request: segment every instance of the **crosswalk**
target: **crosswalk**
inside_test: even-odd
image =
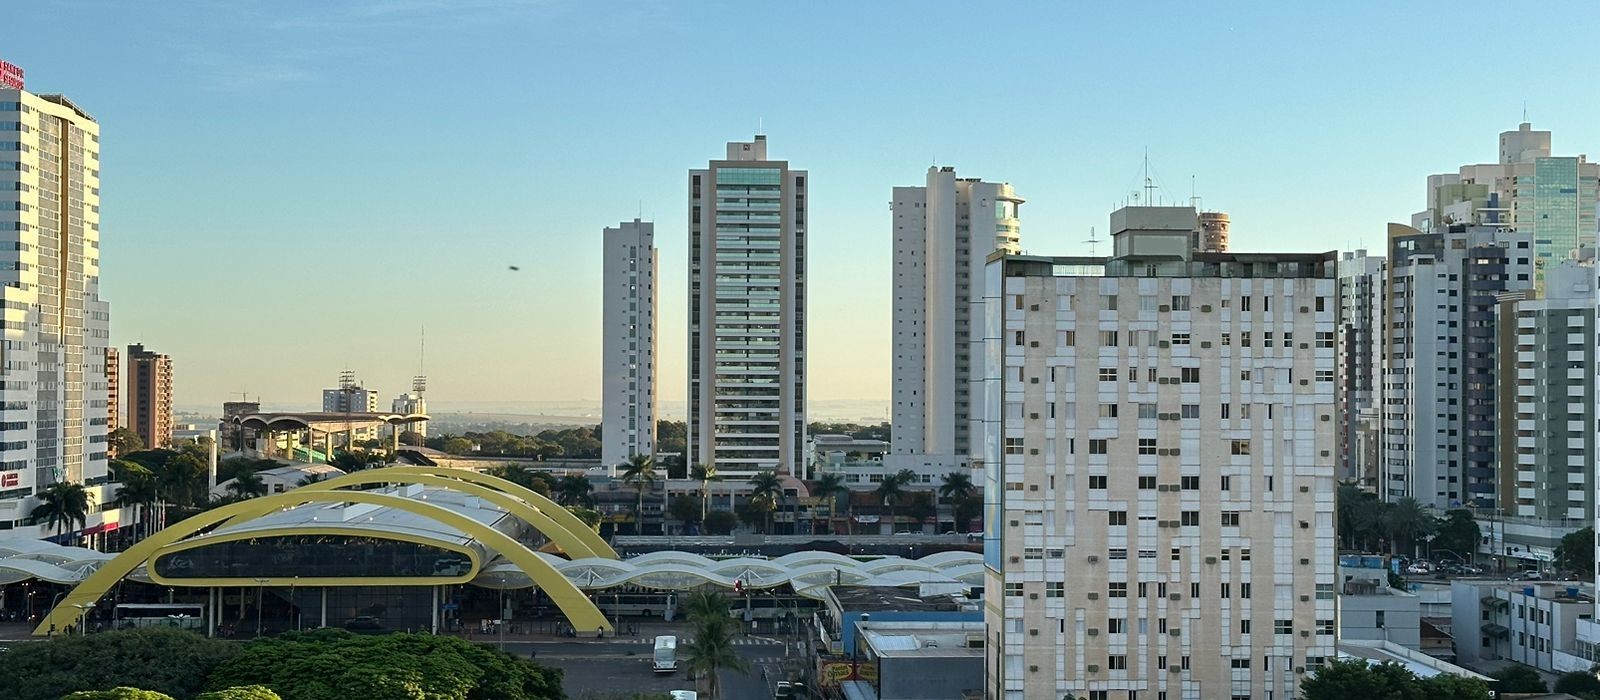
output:
[[[784,643],[778,640],[760,637],[737,637],[730,641],[733,646],[762,646],[779,645]],[[677,642],[681,645],[691,645],[694,641],[692,637],[680,637]]]

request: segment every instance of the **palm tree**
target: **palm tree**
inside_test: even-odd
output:
[[[1407,555],[1415,555],[1415,539],[1432,533],[1436,524],[1435,520],[1413,497],[1403,497],[1397,501],[1388,509],[1383,518],[1383,528],[1391,541],[1391,553],[1398,553],[1398,543],[1404,541],[1408,547]]]
[[[841,475],[834,473],[824,473],[819,476],[812,489],[813,495],[820,498],[831,498],[833,507],[831,510],[836,513],[838,509],[838,504],[841,496],[848,496],[850,492]]]
[[[75,524],[81,529],[86,526],[88,513],[93,504],[94,496],[80,483],[57,482],[49,485],[36,496],[40,502],[33,510],[31,515],[37,521],[41,520],[51,528],[56,530],[58,538]]]
[[[686,600],[685,610],[692,625],[693,641],[685,645],[685,665],[690,673],[705,680],[707,700],[718,700],[721,690],[719,672],[725,670],[743,673],[748,671],[749,665],[733,648],[734,625],[729,616],[729,602],[719,593],[696,592]]]
[[[1372,543],[1374,537],[1381,537],[1386,516],[1386,505],[1373,498],[1357,500],[1352,509],[1352,515],[1353,533],[1356,539],[1356,544],[1368,551],[1373,551]]]
[[[1337,524],[1344,541],[1343,546],[1347,548],[1355,548],[1357,530],[1356,512],[1361,502],[1370,499],[1376,500],[1376,495],[1361,489],[1353,482],[1341,482],[1336,493],[1336,502]]]
[[[951,472],[941,478],[942,482],[938,489],[939,496],[951,504],[959,506],[976,494],[977,490],[968,474],[960,472]],[[964,522],[957,522],[956,525],[959,531],[965,533],[968,525]],[[962,510],[958,506],[957,510]]]
[[[591,504],[593,487],[587,476],[579,474],[575,475],[563,475],[558,481],[554,490],[558,502],[569,507],[583,507]]]
[[[752,486],[750,497],[753,502],[762,502],[771,507],[765,507],[766,515],[766,534],[771,534],[771,513],[776,507],[783,494],[782,482],[773,470],[763,470],[750,479],[748,483]]]
[[[157,479],[154,473],[139,464],[130,462],[113,463],[117,479],[120,484],[117,494],[117,500],[125,507],[129,507],[135,510],[136,519],[142,527],[144,537],[151,533],[149,520],[151,516],[151,509],[159,497]]]
[[[661,479],[655,467],[653,458],[648,455],[635,454],[631,456],[626,464],[618,465],[624,467],[622,481],[633,486],[639,494],[635,512],[636,533],[643,535],[642,501],[645,490],[653,488],[654,484]]]
[[[229,493],[242,499],[246,499],[266,495],[269,489],[258,471],[239,475],[226,487]]]
[[[898,531],[895,507],[904,495],[903,484],[899,474],[885,477],[875,492],[880,501],[889,511],[889,521],[891,528],[891,533]]]
[[[708,511],[709,501],[709,482],[721,480],[715,464],[698,464],[691,467],[690,472],[691,478],[700,482],[701,502],[701,523],[705,520]]]

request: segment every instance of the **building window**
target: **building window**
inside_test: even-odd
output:
[[[1181,511],[1181,526],[1197,526],[1200,524],[1199,511]]]
[[[1239,620],[1240,634],[1251,634],[1251,620],[1247,618]]]
[[[1236,669],[1250,669],[1250,658],[1231,658],[1231,668]]]
[[[1111,670],[1126,670],[1127,666],[1126,655],[1108,655],[1108,668]]]
[[[1089,488],[1093,490],[1103,490],[1107,488],[1107,476],[1103,475],[1091,475],[1089,478]]]
[[[1107,630],[1109,634],[1117,634],[1126,633],[1126,618],[1110,618],[1108,621]]]
[[[1251,454],[1250,440],[1232,440],[1231,447],[1231,454],[1236,455],[1244,456]]]
[[[1153,490],[1157,488],[1157,477],[1153,476],[1140,476],[1138,479],[1138,488],[1141,490]]]
[[[1156,404],[1138,404],[1138,418],[1143,419],[1154,419],[1158,417],[1158,412]]]
[[[1024,445],[1023,438],[1011,438],[1009,437],[1004,439],[1005,454],[1010,454],[1019,455],[1023,454]]]
[[[1171,308],[1172,311],[1190,311],[1190,297],[1186,295],[1175,295],[1172,297]]]
[[[1047,598],[1064,598],[1064,582],[1046,582],[1046,590]]]
[[[1330,636],[1334,634],[1334,619],[1319,619],[1317,622],[1317,634],[1319,635]]]
[[[1127,515],[1126,511],[1108,511],[1108,525],[1113,526],[1127,526]]]
[[[1102,418],[1118,418],[1118,404],[1111,403],[1113,404],[1101,404],[1099,407],[1099,416]]]
[[[1008,597],[1021,597],[1023,594],[1023,584],[1019,582],[1007,582],[1005,585],[1005,595]]]
[[[1182,345],[1190,345],[1190,341],[1191,335],[1188,333],[1172,333],[1171,343],[1173,346]]]
[[[1118,379],[1118,372],[1116,368],[1099,368],[1099,381],[1104,382],[1116,382]]]
[[[1152,438],[1140,438],[1138,441],[1138,454],[1143,455],[1155,455],[1157,451],[1156,439]]]
[[[1251,583],[1246,582],[1240,584],[1240,599],[1249,599],[1251,596]],[[1241,560],[1248,560],[1248,557],[1242,553],[1249,550],[1242,550]]]
[[[1089,439],[1089,454],[1093,455],[1098,454],[1102,455],[1107,454],[1107,440],[1103,439]]]
[[[1200,380],[1200,370],[1196,367],[1186,367],[1181,369],[1181,379],[1182,383],[1198,383]]]
[[[1239,527],[1240,515],[1238,511],[1225,511],[1221,513],[1221,525],[1224,527]]]
[[[1231,491],[1231,476],[1227,475],[1220,476],[1220,489],[1223,491]]]
[[[1181,490],[1198,490],[1200,477],[1196,476],[1184,476],[1180,478]]]
[[[1293,633],[1292,624],[1292,620],[1288,619],[1276,619],[1274,626],[1274,633],[1280,635],[1288,635]],[[1376,613],[1378,625],[1382,625],[1383,610]]]
[[[1102,309],[1107,310],[1118,310],[1117,302],[1118,296],[1113,294],[1114,295],[1102,295]]]
[[[1108,585],[1108,598],[1127,598],[1127,586],[1126,582],[1110,582]]]
[[[1199,406],[1196,404],[1185,404],[1181,406],[1181,419],[1199,419]]]
[[[1100,331],[1100,344],[1104,347],[1114,347],[1118,346],[1118,332],[1113,330],[1114,331]]]

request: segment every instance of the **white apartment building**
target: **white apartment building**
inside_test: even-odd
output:
[[[427,414],[427,404],[422,391],[414,391],[401,394],[391,401],[391,412],[396,414],[405,415]],[[427,421],[421,421],[398,428],[403,432],[414,432],[423,437],[427,436]]]
[[[989,252],[1020,253],[1019,198],[1010,185],[957,177],[954,167],[933,167],[928,170],[925,186],[893,188],[893,286],[892,443],[887,465],[891,470],[907,469],[938,477],[969,464],[972,412],[982,404],[973,398],[981,388],[982,333],[983,311],[982,279]]]
[[[55,535],[44,528],[27,525],[38,491],[58,481],[90,485],[94,500],[85,533],[101,532],[117,522],[114,487],[108,485],[107,450],[108,396],[106,366],[110,306],[99,297],[100,256],[99,205],[100,172],[98,124],[87,112],[62,95],[36,95],[20,88],[0,86],[0,264],[0,530],[22,530],[18,534]]]
[[[658,253],[653,241],[653,223],[636,219],[603,229],[602,352],[602,465],[612,471],[635,455],[654,456],[656,443],[657,399],[656,365],[657,326],[655,322],[658,294],[655,284],[658,267]]]
[[[1337,358],[1341,373],[1337,396],[1339,445],[1339,476],[1341,480],[1353,480],[1373,488],[1378,483],[1378,458],[1375,440],[1364,439],[1363,426],[1375,423],[1378,410],[1379,371],[1382,366],[1381,340],[1384,333],[1384,298],[1386,267],[1385,257],[1371,255],[1364,249],[1343,252],[1338,265],[1340,314],[1336,340]]]
[[[689,406],[687,426],[688,464],[713,463],[725,479],[744,480],[761,470],[780,469],[798,472],[806,465],[805,380],[806,372],[807,172],[790,169],[787,161],[767,159],[767,137],[758,134],[752,142],[728,142],[726,158],[689,172]]]
[[[1057,700],[1065,695],[1111,700],[1292,699],[1304,674],[1335,654],[1335,430],[1337,279],[1335,254],[1192,253],[1188,226],[1169,208],[1131,208],[1112,215],[1116,255],[1108,259],[992,255],[986,270],[985,402],[1000,408],[976,438],[982,447],[987,511],[985,615],[989,646],[986,693],[989,700]]]
[[[1389,224],[1383,348],[1380,461],[1382,472],[1378,493],[1388,501],[1408,496],[1427,506],[1442,510],[1469,504],[1491,509],[1497,507],[1497,471],[1496,310],[1501,294],[1531,289],[1534,275],[1532,234],[1504,227],[1453,224],[1428,233],[1400,224]]]
[[[1434,232],[1452,224],[1507,226],[1532,236],[1535,253],[1536,278],[1542,280],[1545,271],[1581,248],[1596,245],[1596,205],[1600,198],[1600,164],[1588,162],[1585,156],[1565,157],[1552,156],[1551,131],[1533,131],[1529,123],[1521,123],[1517,130],[1500,133],[1497,163],[1462,165],[1457,173],[1428,176],[1428,208],[1412,216],[1412,227]]]
[[[322,411],[330,413],[378,413],[379,393],[376,389],[369,389],[357,382],[353,371],[346,370],[341,372],[339,386],[335,388],[324,389],[322,393]],[[357,442],[375,439],[380,436],[376,428],[353,428],[350,436]]]

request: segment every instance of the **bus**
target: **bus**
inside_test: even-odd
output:
[[[670,674],[675,672],[677,668],[676,650],[677,640],[675,636],[659,636],[655,638],[653,669],[656,674]]]
[[[204,630],[204,604],[166,604],[124,603],[115,605],[113,627],[117,629],[152,627],[175,627],[185,629]]]

